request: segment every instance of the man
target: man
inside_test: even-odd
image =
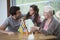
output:
[[[45,34],[46,35],[54,35],[58,36],[60,32],[59,33],[60,26],[59,28],[60,24],[53,16],[54,15],[53,12],[53,8],[50,6],[45,6],[44,9],[44,15],[45,19],[42,23],[40,27],[34,27],[30,30],[33,32],[36,30],[37,30],[41,33]]]
[[[0,33],[4,33],[10,35],[16,33],[14,32],[18,32],[18,29],[20,25],[20,19],[21,15],[20,8],[16,6],[12,6],[10,9],[10,14],[11,14],[5,21],[1,26],[0,29]],[[8,26],[8,30],[6,32],[5,30]]]

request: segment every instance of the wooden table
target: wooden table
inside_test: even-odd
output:
[[[12,35],[0,34],[0,40],[28,40],[29,35],[30,35],[32,34],[27,35],[25,34],[18,34]],[[44,40],[56,38],[55,36],[50,35],[46,36],[42,34],[34,34],[33,37],[34,35],[34,40]]]

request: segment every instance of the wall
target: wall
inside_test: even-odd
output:
[[[7,17],[7,0],[0,0],[0,26],[2,24]]]

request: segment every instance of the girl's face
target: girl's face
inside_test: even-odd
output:
[[[34,14],[34,11],[32,7],[31,6],[29,11],[31,16],[32,15]]]

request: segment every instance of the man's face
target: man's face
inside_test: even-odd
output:
[[[21,12],[22,11],[18,10],[16,12],[16,19],[19,19],[21,16]]]

